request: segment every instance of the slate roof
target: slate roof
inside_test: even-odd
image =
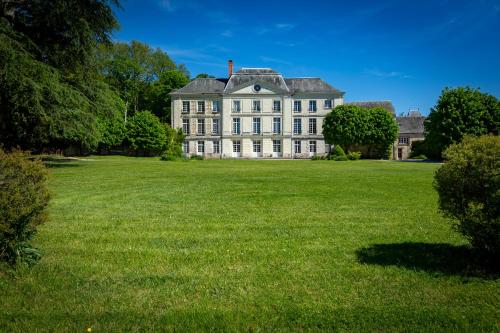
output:
[[[229,79],[221,78],[196,78],[185,86],[171,93],[171,95],[188,94],[206,94],[215,93],[220,94],[230,92],[253,82],[258,82],[264,85],[268,84],[277,87],[283,91],[293,93],[330,93],[343,95],[344,93],[333,87],[319,78],[283,78],[283,76],[270,68],[242,68],[234,73]]]
[[[400,134],[404,134],[415,133],[423,134],[424,132],[424,125],[425,117],[421,116],[403,116],[399,117],[396,117],[396,120],[399,126]]]
[[[393,115],[395,116],[395,109],[391,101],[368,101],[364,102],[354,102],[344,103],[347,105],[353,105],[358,106],[364,108],[370,108],[381,107],[385,109]]]

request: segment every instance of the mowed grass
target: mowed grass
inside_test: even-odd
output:
[[[465,243],[437,212],[437,196],[431,185],[437,164],[376,161],[339,162],[317,161],[215,161],[162,162],[154,158],[93,157],[85,161],[52,163],[50,184],[54,197],[50,206],[50,221],[40,228],[34,242],[44,255],[37,265],[14,275],[0,274],[0,332],[84,332],[90,327],[94,332],[201,331],[426,331],[431,332],[500,331],[500,283],[497,275],[478,271],[470,263]]]

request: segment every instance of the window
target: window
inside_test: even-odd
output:
[[[256,153],[261,153],[261,141],[259,140],[254,140],[253,143],[253,152]]]
[[[185,118],[181,121],[183,122],[182,129],[182,130],[185,135],[189,135],[190,131],[190,122],[188,118]]]
[[[239,100],[233,100],[232,108],[232,112],[237,112],[237,113],[241,112],[241,101]]]
[[[312,153],[316,153],[316,141],[309,141],[309,151]]]
[[[220,141],[214,141],[213,144],[213,153],[216,154],[220,154]]]
[[[233,118],[233,134],[241,134],[240,122],[240,118]]]
[[[259,118],[253,118],[253,134],[260,134],[261,132],[261,119]]]
[[[281,118],[275,118],[277,117],[273,118],[273,134],[280,134],[281,132]]]
[[[409,142],[409,138],[407,137],[400,137],[399,140],[399,144],[408,144]]]
[[[190,109],[190,102],[188,101],[183,101],[182,108],[182,113],[189,113]]]
[[[299,113],[302,111],[302,104],[300,100],[296,100],[298,101],[294,101],[294,104],[293,111]]]
[[[188,154],[189,152],[189,143],[188,141],[184,141],[183,144],[183,153]]]
[[[316,118],[310,118],[309,121],[309,134],[317,134],[317,122]]]
[[[324,109],[332,109],[332,100],[330,99],[328,99],[324,101]]]
[[[301,133],[302,126],[301,123],[301,118],[294,118],[293,125],[293,134],[296,135],[300,135]]]
[[[220,101],[218,100],[214,100],[212,106],[212,112],[220,112]]]
[[[279,100],[274,100],[273,103],[273,112],[280,112],[281,110],[281,101]]]
[[[281,151],[281,140],[273,140],[273,152],[276,153],[280,153]]]
[[[252,103],[252,112],[261,112],[261,101],[259,100],[253,100]]]
[[[219,134],[219,119],[214,119],[216,118],[212,119],[212,133],[215,134]]]
[[[198,106],[197,111],[199,113],[204,113],[205,111],[205,102],[203,101],[198,101],[197,106]]]
[[[296,154],[300,154],[301,152],[301,141],[297,140],[294,140],[294,153]]]
[[[198,141],[197,150],[198,153],[203,154],[205,151],[205,145],[204,141]]]
[[[317,110],[317,105],[316,100],[310,100],[309,103],[309,112],[316,112]]]
[[[205,119],[198,119],[198,129],[197,134],[200,135],[204,135],[205,133]]]
[[[236,153],[240,153],[241,151],[241,141],[237,140],[235,141],[233,141],[233,152]]]

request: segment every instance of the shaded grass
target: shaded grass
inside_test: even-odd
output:
[[[91,325],[94,332],[131,331],[499,331],[499,283],[495,276],[470,273],[462,264],[448,265],[445,259],[451,248],[463,249],[464,243],[437,213],[436,196],[431,185],[435,164],[373,161],[341,162],[317,161],[211,161],[163,162],[150,158],[115,157],[92,157],[94,161],[64,162],[78,167],[52,168],[51,186],[55,196],[50,207],[51,221],[41,228],[35,243],[45,254],[38,265],[13,277],[0,276],[0,331],[56,331],[79,332]]]

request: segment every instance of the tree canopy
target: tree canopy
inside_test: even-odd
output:
[[[431,109],[430,113],[424,124],[426,132],[426,142],[428,146],[428,157],[435,158],[441,158],[441,155],[445,148],[454,143],[458,143],[466,135],[481,136],[479,135],[490,134],[498,135],[500,122],[500,102],[497,98],[493,96],[468,87],[460,87],[452,89],[445,88],[439,98],[435,107]]]

